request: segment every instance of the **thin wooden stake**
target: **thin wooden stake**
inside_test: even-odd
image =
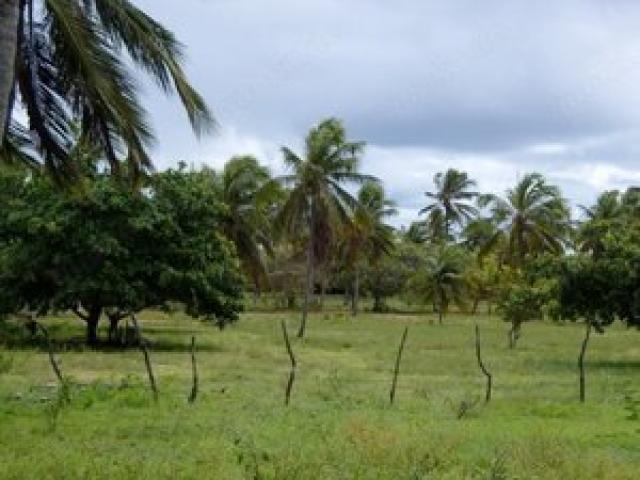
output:
[[[56,376],[60,384],[64,384],[64,379],[61,370],[57,361],[55,358],[53,351],[52,343],[51,343],[48,331],[44,326],[37,322],[32,318],[32,322],[41,330],[45,338],[47,345],[49,361]]]
[[[158,399],[158,391],[155,379],[153,372],[148,350],[146,345],[146,341],[143,339],[139,325],[136,318],[135,314],[131,314],[131,320],[137,335],[140,348],[143,354],[150,385],[153,393],[154,399],[156,402]]]
[[[401,358],[404,348],[406,340],[408,333],[408,326],[406,326],[403,333],[399,347],[396,359],[394,372],[390,394],[390,404],[394,403],[395,396],[397,383],[397,379],[399,374]]]
[[[482,360],[481,355],[480,335],[479,331],[479,327],[477,324],[475,328],[476,354],[479,367],[487,379],[486,391],[485,402],[487,403],[491,400],[492,386],[492,376],[486,368]]]
[[[580,402],[585,402],[586,394],[585,372],[584,367],[584,360],[588,343],[589,341],[592,328],[592,323],[587,321],[587,326],[586,333],[581,346],[581,349],[578,361],[579,373],[580,398]]]
[[[195,352],[196,351],[195,342],[195,336],[192,336],[191,341],[191,351],[192,373],[192,387],[191,392],[188,399],[189,403],[193,403],[196,399],[198,392],[198,387],[199,383]]]
[[[288,381],[286,386],[285,395],[285,405],[289,405],[291,393],[296,374],[297,363],[293,352],[291,346],[287,330],[285,321],[282,319],[281,324],[284,338],[286,349],[290,359],[291,367]]]

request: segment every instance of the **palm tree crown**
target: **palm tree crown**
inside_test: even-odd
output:
[[[441,323],[451,304],[455,303],[462,310],[465,306],[466,301],[467,281],[465,274],[467,259],[463,251],[458,246],[444,245],[438,245],[427,256],[424,268],[415,274],[410,287],[420,298],[432,300],[437,308],[439,321]]]
[[[508,189],[504,198],[493,195],[486,195],[481,198],[480,205],[489,207],[494,221],[498,228],[483,248],[483,254],[493,249],[500,243],[506,247],[502,257],[506,262],[515,265],[521,265],[527,256],[534,256],[542,252],[562,253],[570,230],[570,213],[566,201],[561,195],[557,186],[549,185],[541,174],[531,173],[524,176],[513,189]]]
[[[15,99],[21,100],[29,120],[28,126],[24,127],[13,121],[7,131],[0,131],[0,139],[5,137],[4,150],[14,154],[31,138],[27,130],[37,137],[37,148],[45,164],[52,172],[65,175],[73,172],[67,154],[76,140],[71,125],[78,123],[83,135],[99,146],[112,171],[116,171],[123,160],[128,163],[130,171],[139,172],[153,167],[146,151],[154,139],[145,110],[140,103],[134,74],[128,66],[129,61],[153,78],[163,91],[177,93],[197,134],[211,127],[213,121],[204,101],[189,83],[182,69],[183,49],[172,33],[127,0],[38,0],[18,2],[17,45],[11,98],[6,107],[10,113]]]
[[[272,216],[273,208],[279,201],[282,193],[277,183],[272,182],[268,169],[260,165],[254,156],[234,156],[226,164],[219,179],[222,199],[228,209],[225,217],[224,228],[225,235],[233,241],[245,272],[249,275],[257,290],[265,283],[267,278],[264,260],[264,253],[272,253]]]
[[[476,187],[476,182],[468,177],[468,173],[454,169],[448,169],[445,173],[439,172],[434,176],[435,191],[424,193],[431,202],[419,212],[428,216],[427,225],[442,225],[445,237],[450,237],[454,225],[462,227],[465,222],[477,216],[478,212],[471,202],[478,196],[478,192],[471,190]]]

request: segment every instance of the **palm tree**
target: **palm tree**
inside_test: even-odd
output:
[[[431,299],[437,309],[439,325],[443,323],[443,319],[449,309],[450,303],[455,303],[461,309],[465,307],[468,286],[465,271],[466,259],[462,250],[455,246],[439,245],[427,256],[424,268],[415,275],[410,281],[409,288],[424,299]]]
[[[268,169],[260,165],[254,156],[234,156],[227,162],[218,180],[220,185],[221,197],[227,208],[223,226],[224,233],[235,245],[244,270],[253,283],[257,295],[268,279],[264,262],[264,253],[272,254],[272,212],[283,196],[278,184],[272,181]]]
[[[604,249],[603,240],[606,234],[612,227],[620,225],[624,220],[625,215],[630,211],[629,202],[623,203],[624,197],[616,190],[603,192],[597,199],[596,204],[591,207],[579,206],[586,218],[579,226],[577,232],[577,241],[579,250],[583,252],[589,252],[595,257],[599,256]]]
[[[360,156],[364,148],[364,143],[348,141],[344,127],[338,119],[330,118],[311,129],[306,138],[304,156],[299,156],[286,146],[282,148],[285,164],[293,173],[279,178],[281,184],[291,187],[287,198],[278,216],[278,225],[291,236],[300,236],[303,231],[307,235],[306,250],[306,282],[301,324],[298,333],[298,337],[304,337],[310,300],[313,293],[314,279],[314,266],[325,259],[334,233],[339,226],[349,222],[349,212],[356,206],[357,200],[343,187],[346,182],[362,183],[375,178],[357,172]]]
[[[129,61],[152,77],[163,91],[177,93],[197,134],[204,132],[213,125],[213,120],[203,100],[189,83],[182,69],[183,49],[172,33],[127,0],[3,0],[0,6],[0,143],[13,154],[32,135],[37,137],[37,147],[46,168],[55,174],[69,176],[75,172],[67,154],[76,140],[71,124],[78,123],[83,135],[99,146],[112,171],[117,172],[122,162],[126,160],[130,171],[140,173],[152,167],[146,149],[153,139],[146,112],[140,103],[134,73],[128,66]],[[21,101],[29,119],[29,135],[10,117],[16,98]]]
[[[9,105],[13,92],[15,62],[17,46],[18,30],[18,25],[20,13],[20,0],[3,0],[0,4],[0,148],[3,140],[8,115]]]
[[[461,227],[469,220],[477,216],[478,210],[470,203],[478,196],[478,192],[471,190],[476,186],[476,182],[468,177],[467,173],[450,168],[444,173],[440,172],[435,175],[434,180],[436,191],[424,193],[431,202],[418,213],[428,215],[427,223],[436,226],[441,225],[445,238],[449,239],[451,235],[451,230],[454,225]]]
[[[475,218],[466,225],[461,233],[461,245],[471,251],[477,251],[489,242],[496,233],[497,227],[493,219],[491,218]]]
[[[559,254],[563,252],[570,229],[570,211],[557,186],[549,185],[541,174],[531,173],[524,176],[513,189],[508,189],[504,198],[493,195],[485,195],[480,200],[480,205],[490,208],[497,230],[484,246],[481,253],[485,254],[500,245],[504,247],[504,261],[514,266],[521,266],[528,256],[534,256],[544,252],[549,252]]]
[[[381,258],[390,253],[394,245],[393,228],[384,222],[388,217],[398,214],[393,202],[385,198],[385,193],[383,188],[378,182],[368,181],[360,189],[357,196],[358,202],[353,212],[352,221],[346,224],[341,235],[341,248],[344,258],[344,263],[353,274],[352,316],[357,316],[360,287],[360,271],[362,263],[366,262],[375,267]]]

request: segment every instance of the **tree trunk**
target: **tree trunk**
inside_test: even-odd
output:
[[[379,313],[383,313],[385,310],[385,306],[384,297],[378,293],[374,293],[373,298],[374,296],[374,300],[373,311]]]
[[[520,338],[521,322],[519,321],[512,321],[512,325],[510,330],[508,334],[509,340],[509,348],[512,349],[516,347],[519,336]]]
[[[98,344],[98,326],[102,310],[102,308],[98,307],[92,307],[88,310],[88,314],[86,318],[86,324],[87,328],[86,333],[86,341],[88,345],[94,346]]]
[[[93,346],[97,345],[98,341],[98,332],[97,334],[99,320],[95,318],[88,318],[86,322],[86,344]]]
[[[323,273],[320,285],[321,288],[320,293],[319,306],[320,310],[324,310],[324,304],[326,292],[327,279],[326,278],[326,273]]]
[[[18,23],[20,12],[20,0],[0,0],[0,146],[2,145],[9,115],[9,111],[14,83],[16,53],[18,38]]]
[[[352,316],[357,316],[359,308],[359,290],[360,284],[359,286],[360,280],[359,270],[357,267],[354,271],[353,291],[352,304]]]
[[[585,372],[584,369],[584,360],[588,343],[589,342],[592,326],[592,322],[587,322],[587,327],[584,339],[583,340],[579,357],[578,361],[579,373],[580,399],[581,402],[585,402],[586,394]]]
[[[297,334],[298,338],[303,338],[306,330],[306,323],[308,314],[309,306],[313,292],[314,274],[314,255],[313,228],[311,228],[310,237],[307,248],[306,283],[303,305],[301,323]]]
[[[477,312],[480,300],[480,298],[479,297],[475,297],[473,303],[471,312],[473,316],[477,314]]]
[[[258,302],[260,298],[260,289],[258,284],[257,283],[254,285],[253,300],[253,305],[255,309],[258,305]]]
[[[118,339],[118,326],[120,319],[120,315],[109,315],[109,319],[108,342],[111,344],[115,344]]]

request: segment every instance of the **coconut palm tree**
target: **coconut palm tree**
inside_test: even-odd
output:
[[[348,141],[344,127],[338,119],[330,118],[313,127],[308,134],[305,141],[305,153],[301,156],[285,146],[282,150],[285,164],[293,173],[278,178],[283,185],[290,188],[287,198],[277,218],[277,223],[281,230],[292,236],[306,235],[306,281],[302,315],[298,336],[304,337],[310,300],[313,293],[314,281],[314,267],[325,259],[335,231],[342,225],[350,221],[350,210],[355,208],[357,201],[345,188],[345,183],[353,182],[362,183],[367,180],[375,180],[373,177],[361,174],[357,170],[364,143]]]
[[[127,0],[3,0],[0,5],[0,142],[14,154],[19,142],[37,136],[36,146],[46,167],[55,174],[72,175],[74,170],[67,154],[76,140],[71,124],[78,123],[83,136],[99,146],[112,171],[117,172],[122,162],[127,161],[130,172],[142,172],[152,167],[146,148],[154,139],[144,108],[140,104],[134,73],[128,65],[132,64],[145,72],[167,93],[177,92],[196,133],[202,133],[212,126],[212,118],[203,100],[189,83],[182,69],[183,49],[172,33]],[[15,99],[20,100],[28,117],[29,136],[10,118]]]
[[[13,94],[15,61],[17,48],[18,31],[18,27],[20,12],[20,0],[3,0],[0,4],[0,146],[2,146],[2,140],[6,128],[9,106]]]
[[[408,287],[416,296],[433,301],[437,311],[439,324],[443,324],[443,319],[453,302],[461,309],[465,308],[468,288],[465,272],[465,265],[467,261],[463,250],[455,246],[439,245],[429,253],[426,259],[424,268],[417,272],[410,281]]]
[[[468,177],[468,173],[450,168],[445,173],[439,172],[434,176],[435,192],[424,192],[430,203],[418,213],[428,215],[427,223],[436,226],[441,225],[445,239],[450,239],[454,225],[461,227],[469,220],[478,215],[477,209],[473,206],[472,201],[478,197],[479,193],[471,189],[476,187],[476,182]]]
[[[494,234],[483,247],[481,253],[485,254],[500,245],[506,250],[501,254],[505,262],[515,266],[520,266],[528,256],[534,256],[544,252],[549,252],[559,254],[563,252],[571,229],[569,208],[558,187],[547,183],[541,174],[531,173],[524,176],[513,189],[508,189],[504,198],[493,195],[485,195],[480,200],[481,206],[489,208],[497,228]]]
[[[352,221],[346,224],[341,232],[340,247],[342,251],[344,265],[351,271],[353,278],[352,315],[356,316],[358,312],[360,285],[360,271],[363,263],[367,263],[374,267],[383,256],[387,255],[392,251],[394,244],[394,232],[392,227],[385,223],[386,219],[397,214],[394,202],[385,198],[385,193],[383,188],[378,182],[368,181],[360,189],[357,195],[358,202],[353,212]]]
[[[593,257],[598,257],[604,249],[603,241],[607,233],[613,228],[620,227],[634,218],[637,218],[636,203],[633,198],[634,192],[627,191],[623,196],[618,190],[604,191],[597,199],[596,204],[590,207],[579,206],[585,218],[578,228],[576,234],[578,248],[581,252],[590,253]]]
[[[274,208],[282,198],[283,193],[278,184],[272,181],[268,169],[260,165],[254,156],[233,156],[226,164],[218,180],[222,199],[227,208],[224,218],[223,229],[226,236],[233,241],[245,272],[253,283],[257,295],[260,291],[262,286],[266,284],[267,278],[264,255],[272,253],[272,225]]]

